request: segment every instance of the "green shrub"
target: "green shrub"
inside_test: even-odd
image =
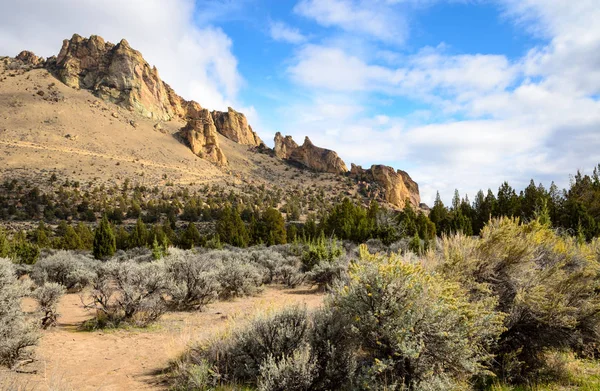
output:
[[[545,352],[549,349],[574,349],[590,343],[598,343],[600,332],[600,298],[597,294],[600,288],[600,267],[595,249],[593,244],[578,244],[576,239],[562,236],[536,221],[528,224],[519,224],[518,220],[504,218],[492,220],[481,232],[481,239],[477,241],[460,235],[443,239],[438,268],[445,276],[459,282],[469,290],[473,301],[478,301],[487,298],[494,298],[498,301],[497,309],[506,314],[504,331],[494,352],[497,356],[495,371],[505,381],[520,381],[537,376],[545,362]]]
[[[496,303],[492,300],[470,303],[466,293],[458,284],[448,282],[440,276],[426,271],[420,266],[406,262],[398,256],[381,256],[369,254],[365,246],[361,246],[361,259],[351,264],[349,269],[350,279],[347,285],[338,284],[328,304],[350,320],[364,358],[361,373],[357,381],[362,389],[379,389],[384,385],[391,389],[426,389],[449,390],[454,389],[474,376],[484,374],[486,365],[491,358],[488,351],[502,331],[503,315],[492,310]]]
[[[302,255],[301,262],[302,260],[302,271],[309,272],[317,265],[323,262],[331,263],[343,255],[344,252],[342,248],[335,239],[326,239],[322,234],[321,236],[308,244],[308,247]]]
[[[106,259],[110,257],[115,253],[116,249],[116,239],[108,219],[105,215],[102,219],[99,225],[96,229],[94,233],[93,246],[93,254],[96,259]]]

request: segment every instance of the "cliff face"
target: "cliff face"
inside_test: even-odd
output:
[[[217,131],[226,137],[240,144],[255,146],[259,146],[263,142],[248,124],[247,120],[244,114],[240,113],[229,107],[227,112],[213,111],[212,115]]]
[[[181,118],[189,121],[181,133],[197,155],[203,150],[202,155],[219,164],[225,164],[226,160],[217,145],[218,153],[212,150],[206,152],[207,145],[216,145],[212,141],[217,132],[238,143],[253,146],[259,146],[264,143],[249,125],[245,116],[231,108],[226,112],[215,111],[207,113],[197,102],[184,100],[167,84],[162,81],[155,67],[150,67],[139,51],[132,49],[125,39],[115,45],[94,34],[88,39],[75,34],[70,40],[65,40],[58,56],[46,62],[48,68],[52,69],[58,78],[65,84],[74,88],[87,89],[93,92],[96,96],[136,112],[147,117],[163,121],[168,121],[174,118]],[[33,66],[43,65],[45,61],[28,52],[22,52],[16,59]],[[210,127],[210,131],[200,131],[201,124]]]
[[[319,172],[325,172],[337,174],[342,174],[348,171],[345,164],[334,151],[318,147],[313,144],[307,136],[303,145],[299,146],[290,136],[282,137],[281,133],[277,132],[275,139],[275,155],[280,158],[289,160]]]
[[[135,111],[145,116],[162,120],[169,120],[175,117],[185,117],[185,107],[187,102],[180,97],[165,83],[161,80],[155,67],[151,68],[139,52],[131,48],[125,39],[116,45],[104,41],[101,37],[93,36],[87,39],[75,34],[70,40],[65,40],[55,63],[56,74],[63,83],[75,88],[89,89],[101,98]]]
[[[200,109],[195,113],[194,117],[189,119],[186,126],[179,133],[189,145],[193,153],[218,165],[227,165],[227,160],[219,145],[217,131],[211,113],[206,109]]]
[[[382,189],[383,193],[382,195],[385,200],[396,207],[403,208],[407,200],[415,207],[419,207],[420,203],[420,197],[418,185],[406,172],[399,170],[395,171],[392,167],[381,165],[374,165],[369,169],[366,170],[359,166],[352,164],[350,176],[359,181],[363,181],[369,183],[374,183]]]
[[[293,151],[299,147],[297,143],[293,139],[290,135],[283,137],[280,132],[277,132],[274,139],[274,152],[276,156],[282,159],[288,159]]]

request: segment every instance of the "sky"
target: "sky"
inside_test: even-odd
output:
[[[521,190],[533,179],[548,187],[553,180],[562,188],[569,185],[569,175],[578,172],[590,173],[600,161],[600,22],[599,0],[150,0],[0,0],[0,55],[15,55],[25,48],[45,57],[57,54],[63,40],[75,33],[85,36],[97,34],[114,43],[125,37],[179,94],[208,108],[224,110],[229,106],[245,113],[256,132],[272,147],[275,132],[292,135],[300,144],[307,135],[317,145],[335,150],[347,164],[386,164],[406,171],[419,183],[423,202],[432,204],[437,190],[448,203],[456,190],[472,199],[479,189],[496,189],[504,181]]]

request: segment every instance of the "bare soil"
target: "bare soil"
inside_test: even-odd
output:
[[[56,328],[44,332],[36,351],[36,362],[24,369],[37,372],[30,374],[13,374],[10,384],[20,384],[16,389],[57,391],[74,390],[100,390],[104,391],[131,390],[163,390],[167,388],[164,372],[170,361],[176,359],[191,344],[207,340],[225,331],[234,324],[246,321],[258,313],[296,304],[304,305],[311,310],[322,304],[323,295],[303,288],[291,289],[280,287],[269,287],[259,296],[212,304],[204,312],[168,312],[157,323],[147,329],[110,330],[87,332],[78,330],[79,326],[94,315],[84,308],[78,294],[66,294],[59,304],[60,319]],[[24,306],[26,311],[34,311],[33,301],[25,301]]]

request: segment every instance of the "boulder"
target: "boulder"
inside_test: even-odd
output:
[[[240,113],[229,107],[227,112],[213,111],[212,114],[213,120],[218,132],[229,139],[241,144],[253,146],[258,146],[264,143],[252,129],[248,124],[247,120],[244,114]]]
[[[200,157],[210,161],[218,165],[227,165],[227,160],[218,143],[218,133],[213,121],[211,113],[206,109],[201,109],[194,117],[189,119],[185,127],[180,130],[181,137],[187,142],[193,153]]]

